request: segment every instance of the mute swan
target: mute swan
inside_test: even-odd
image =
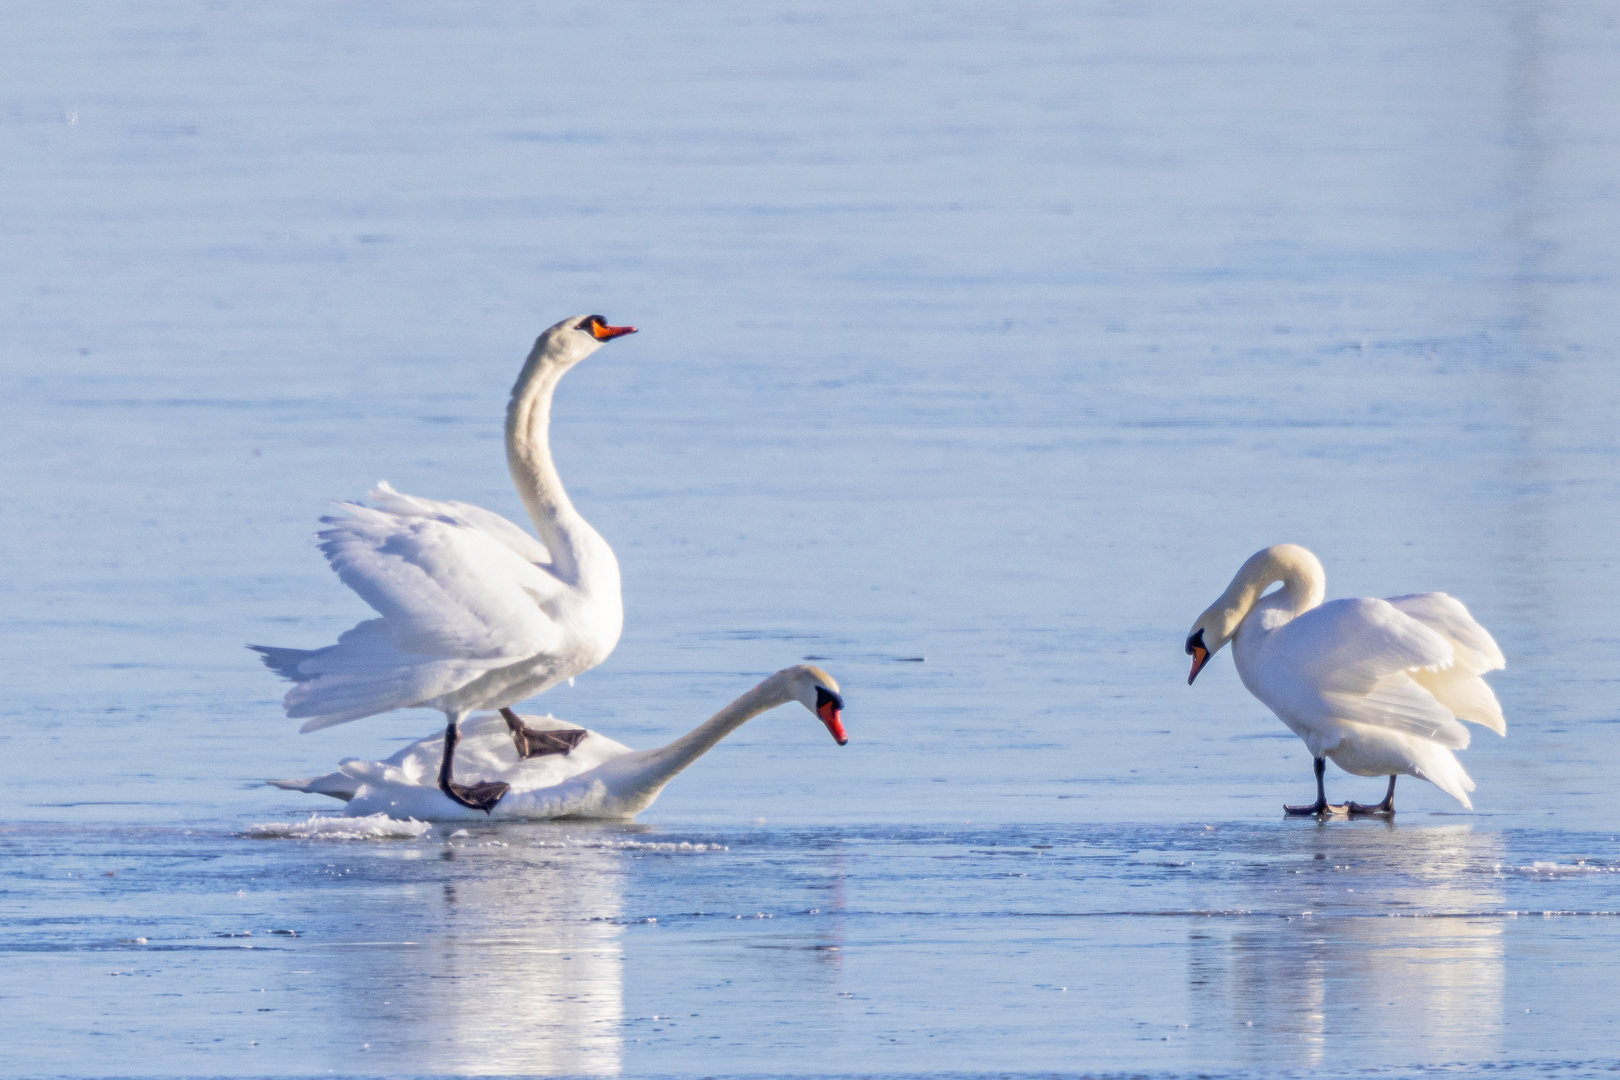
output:
[[[466,720],[459,754],[509,789],[492,811],[495,817],[521,819],[600,819],[627,820],[649,807],[669,781],[741,724],[778,705],[797,700],[818,717],[841,746],[849,741],[841,719],[844,703],[835,680],[817,666],[801,665],[777,671],[685,736],[657,749],[634,750],[594,731],[583,731],[572,754],[521,759],[508,733],[508,724],[519,719],[507,710]],[[376,814],[432,820],[478,817],[474,809],[445,796],[432,779],[441,766],[445,743],[436,735],[422,739],[381,762],[346,759],[337,772],[308,779],[267,781],[283,789],[328,795],[346,802],[349,817]],[[522,717],[543,733],[566,729],[555,717]]]
[[[1470,732],[1457,721],[1466,720],[1506,735],[1501,705],[1480,675],[1505,667],[1504,657],[1489,633],[1472,618],[1462,603],[1442,592],[1324,602],[1325,574],[1316,556],[1303,547],[1284,543],[1259,551],[1245,562],[1221,597],[1198,618],[1184,648],[1194,659],[1188,683],[1229,640],[1234,642],[1234,664],[1245,687],[1305,742],[1313,757],[1318,797],[1313,805],[1284,807],[1288,814],[1393,814],[1395,777],[1401,773],[1430,781],[1472,810],[1467,793],[1476,787],[1452,752],[1470,745]],[[1389,788],[1381,804],[1336,806],[1327,803],[1323,780],[1326,756],[1355,776],[1389,775]],[[1279,581],[1283,588],[1263,596],[1264,589]]]
[[[550,456],[549,419],[554,392],[562,375],[611,339],[636,332],[592,315],[566,319],[540,334],[514,386],[506,418],[506,448],[510,474],[540,537],[540,542],[498,514],[465,503],[435,501],[399,494],[384,482],[369,494],[374,506],[346,503],[343,514],[322,518],[321,548],[339,577],[383,617],[359,623],[327,648],[312,650],[251,646],[271,669],[296,683],[283,700],[289,718],[308,718],[300,730],[306,732],[396,709],[426,706],[444,711],[447,721],[438,786],[450,800],[468,809],[489,811],[508,790],[504,782],[452,783],[459,722],[472,710],[507,707],[602,663],[618,642],[623,622],[619,569],[612,550],[572,506]],[[567,733],[526,731],[516,720],[510,736],[521,755],[568,753]]]

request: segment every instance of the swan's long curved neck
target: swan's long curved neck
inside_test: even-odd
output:
[[[1325,596],[1325,572],[1316,557],[1306,549],[1293,545],[1278,545],[1259,552],[1244,563],[1228,587],[1220,602],[1225,607],[1238,613],[1239,618],[1253,608],[1267,588],[1280,581],[1282,603],[1294,617],[1321,604]]]
[[[725,707],[689,733],[662,747],[634,753],[621,760],[628,764],[633,757],[636,774],[631,786],[639,793],[654,795],[667,783],[742,724],[771,709],[796,699],[781,680],[774,676],[758,685]]]
[[[573,507],[553,462],[549,442],[550,415],[555,390],[566,368],[546,360],[547,339],[542,338],[532,351],[512,391],[506,422],[507,458],[512,479],[536,529],[552,556],[552,572],[563,580],[579,586],[598,568],[597,563],[614,563],[608,546]]]

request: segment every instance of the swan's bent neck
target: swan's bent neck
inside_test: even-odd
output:
[[[564,488],[552,458],[549,442],[550,415],[555,389],[568,367],[548,356],[549,337],[542,337],[535,345],[513,389],[507,413],[506,432],[507,458],[512,479],[535,527],[552,556],[551,570],[559,579],[583,588],[611,570],[616,593],[618,569],[610,548],[575,509]]]
[[[1308,550],[1297,545],[1283,544],[1264,549],[1249,558],[1240,569],[1221,598],[1211,607],[1225,612],[1234,630],[1272,584],[1280,583],[1282,587],[1273,603],[1293,618],[1321,604],[1325,596],[1325,573],[1319,560]]]

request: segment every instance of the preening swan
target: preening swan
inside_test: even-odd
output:
[[[617,645],[623,622],[619,569],[612,550],[572,506],[553,463],[549,446],[549,420],[554,391],[563,374],[611,339],[636,332],[593,315],[566,319],[540,334],[518,378],[506,414],[506,448],[510,473],[541,540],[496,514],[465,503],[433,501],[397,493],[384,482],[369,494],[373,505],[345,504],[343,514],[322,518],[321,548],[341,579],[380,614],[342,634],[336,644],[315,651],[252,645],[271,669],[296,683],[283,699],[288,717],[307,718],[303,733],[400,708],[427,707],[442,710],[447,718],[438,786],[447,798],[466,809],[489,811],[507,791],[506,783],[456,784],[451,780],[459,723],[471,710],[507,707],[600,664]],[[509,736],[519,754],[567,754],[571,735],[527,731],[518,723]]]
[[[1505,736],[1505,722],[1498,700],[1481,675],[1505,667],[1504,657],[1489,633],[1472,618],[1463,604],[1442,592],[1324,602],[1325,572],[1315,555],[1301,546],[1283,543],[1258,552],[1245,562],[1221,597],[1197,619],[1184,647],[1193,660],[1189,685],[1213,655],[1232,640],[1234,663],[1244,686],[1305,742],[1313,757],[1318,794],[1314,805],[1284,807],[1289,814],[1393,814],[1395,778],[1402,774],[1428,780],[1472,810],[1468,794],[1476,786],[1452,753],[1469,745],[1470,733],[1458,720],[1477,723]],[[1324,756],[1356,776],[1390,776],[1385,800],[1375,805],[1330,806],[1324,795]],[[1281,589],[1262,596],[1270,585],[1281,582]]]
[[[764,711],[797,700],[820,719],[840,746],[848,742],[842,719],[844,703],[835,680],[817,666],[801,665],[776,672],[686,735],[658,749],[634,750],[594,731],[584,730],[568,755],[521,758],[508,731],[519,718],[507,710],[466,720],[459,750],[461,761],[508,788],[504,798],[492,807],[493,817],[523,819],[594,819],[629,820],[652,804],[667,783],[736,728]],[[377,814],[433,820],[479,817],[475,809],[445,795],[432,778],[440,770],[445,742],[436,735],[422,739],[381,762],[347,759],[335,773],[307,779],[267,781],[283,789],[330,795],[346,802],[349,817]],[[520,718],[542,734],[570,730],[550,716]]]

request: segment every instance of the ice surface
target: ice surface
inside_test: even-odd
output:
[[[296,822],[270,822],[251,824],[243,835],[257,839],[381,840],[386,839],[417,839],[433,831],[432,823],[407,818],[403,820],[380,814],[358,817],[329,816],[312,814],[307,820]]]
[[[1609,873],[1527,873],[1550,850],[1585,852],[1555,862],[1614,865],[1620,846],[1613,834],[1433,824],[1372,822],[1162,825],[724,828],[494,824],[408,843],[261,844],[224,830],[35,826],[2,830],[0,959],[7,971],[12,1032],[0,1047],[6,1073],[43,1060],[72,1075],[278,1073],[713,1076],[718,1052],[733,1075],[881,1075],[1089,1073],[1144,1075],[1408,1075],[1431,1065],[1469,1073],[1585,1075],[1607,1049],[1620,973],[1620,879]],[[724,850],[722,857],[682,857],[687,847]],[[242,1056],[253,1042],[273,1067]]]

